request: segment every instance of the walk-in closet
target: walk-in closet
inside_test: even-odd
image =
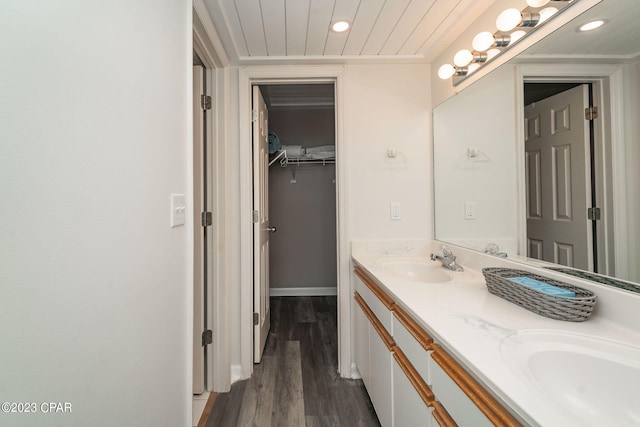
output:
[[[334,84],[262,85],[261,89],[269,114],[269,206],[270,224],[278,230],[270,236],[270,287],[272,296],[335,295],[337,279],[336,260],[336,238],[335,107]]]

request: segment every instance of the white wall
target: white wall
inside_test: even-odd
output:
[[[488,243],[496,243],[504,250],[515,253],[517,249],[518,188],[517,163],[518,162],[514,66],[504,65],[478,82],[434,108],[435,172],[435,210],[436,238],[480,250]],[[474,202],[476,206],[476,219],[464,219],[464,202]],[[469,148],[477,150],[477,156],[473,158],[466,156]]]
[[[345,144],[346,154],[337,161],[347,163],[347,176],[342,177],[348,183],[347,210],[349,235],[347,240],[388,239],[428,239],[432,237],[431,142],[431,114],[429,66],[424,64],[387,64],[383,65],[345,65],[343,81],[345,85],[346,111],[344,115],[346,137],[337,143]],[[250,317],[243,318],[243,304],[250,303],[253,294],[242,290],[250,288],[241,279],[240,263],[242,241],[248,237],[241,234],[241,220],[251,220],[240,208],[241,172],[248,162],[241,158],[240,124],[237,115],[232,122],[230,137],[238,149],[232,153],[230,185],[234,188],[232,204],[234,213],[230,239],[234,243],[232,264],[235,272],[229,284],[231,316],[229,320],[231,380],[234,381],[246,375],[242,369],[251,350],[242,339],[242,326]],[[392,222],[389,218],[389,202],[401,202],[402,220]],[[283,67],[258,67],[263,76],[280,76]],[[395,161],[389,161],[385,156],[387,148],[395,148],[399,154]],[[338,265],[349,265],[350,253],[343,251]],[[242,93],[237,80],[231,82],[232,93]],[[329,76],[335,73],[336,65],[326,67]],[[230,109],[236,114],[238,107],[234,100]],[[250,74],[250,66],[239,71]],[[319,69],[314,67],[314,73],[323,74]],[[346,306],[351,303],[351,292],[348,299]]]
[[[431,134],[430,69],[428,65],[352,65],[347,68],[347,135],[349,174],[349,219],[351,240],[376,239],[432,238]],[[390,202],[400,202],[401,221],[390,221]],[[397,157],[390,160],[386,155],[387,149],[396,149]]]
[[[37,414],[0,413],[0,424],[15,426],[52,425],[77,426],[184,426],[191,422],[190,337],[191,314],[190,231],[192,226],[169,229],[169,194],[190,192],[188,159],[191,134],[190,116],[191,1],[131,1],[90,2],[70,0],[52,2],[5,2],[0,8],[1,69],[0,90],[0,281],[2,291],[0,297],[0,402],[36,402]],[[69,402],[73,412],[64,414],[41,414],[42,402]]]

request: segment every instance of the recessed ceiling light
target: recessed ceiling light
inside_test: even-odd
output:
[[[600,20],[596,20],[586,23],[579,27],[579,31],[590,31],[598,28],[605,24],[605,20],[599,19]]]
[[[350,23],[347,21],[337,21],[333,23],[331,27],[332,31],[340,33],[340,32],[344,32],[348,30],[350,27]]]

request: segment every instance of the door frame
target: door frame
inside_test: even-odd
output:
[[[604,220],[597,223],[598,242],[597,253],[600,273],[609,275],[628,271],[627,236],[613,224],[627,224],[627,209],[613,209],[613,206],[625,206],[626,183],[623,168],[615,166],[624,164],[625,152],[624,147],[622,105],[624,92],[622,70],[620,65],[579,64],[573,65],[559,64],[552,67],[541,65],[520,65],[516,67],[516,92],[517,162],[518,170],[524,170],[524,91],[524,82],[570,82],[594,84],[593,91],[595,105],[608,105],[608,109],[601,109],[605,114],[594,123],[594,136],[597,155],[595,160],[596,174],[602,176],[604,180],[597,180],[596,191],[599,206],[602,210]],[[519,199],[518,204],[518,217],[519,253],[526,254],[526,182],[524,174],[518,174]],[[608,147],[603,145],[605,141],[609,141]]]
[[[232,227],[229,213],[231,196],[229,180],[232,147],[230,134],[231,122],[231,100],[229,60],[213,24],[203,0],[193,0],[192,9],[193,48],[205,66],[206,94],[212,97],[212,114],[208,114],[206,125],[208,130],[206,135],[207,155],[207,174],[209,178],[208,193],[209,206],[212,211],[213,225],[209,227],[207,253],[207,298],[205,302],[206,318],[206,326],[213,331],[213,343],[209,345],[205,354],[206,377],[205,382],[205,391],[225,392],[230,390],[230,364],[228,326],[229,310],[229,293],[226,284],[230,282],[231,270],[225,255],[231,253],[231,240],[228,235],[228,230]]]
[[[349,241],[347,207],[347,171],[346,122],[346,69],[342,66],[290,66],[248,66],[239,68],[239,104],[240,196],[241,215],[240,228],[240,274],[241,300],[240,321],[241,359],[240,372],[232,373],[232,380],[250,377],[253,371],[253,298],[249,298],[253,289],[253,232],[252,213],[253,205],[252,192],[253,188],[251,154],[251,89],[252,85],[275,84],[334,83],[335,91],[336,149],[336,196],[338,323],[338,370],[341,376],[351,377],[351,313],[349,276]]]
[[[193,113],[194,117],[193,132],[193,209],[192,217],[194,222],[193,227],[194,252],[193,261],[194,312],[193,321],[193,394],[200,394],[206,391],[205,379],[206,367],[205,350],[201,345],[201,335],[205,327],[205,320],[206,306],[205,301],[206,291],[207,263],[205,246],[206,241],[204,229],[199,224],[199,216],[198,211],[206,210],[208,199],[206,182],[208,170],[208,162],[203,162],[206,157],[206,139],[207,131],[206,122],[203,118],[208,118],[209,114],[204,114],[201,105],[201,96],[207,92],[205,67],[201,65],[193,65]],[[199,115],[200,117],[196,127],[196,119]]]

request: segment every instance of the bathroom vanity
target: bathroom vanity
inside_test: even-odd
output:
[[[402,242],[352,242],[354,314],[354,361],[368,391],[382,426],[507,426],[530,425],[539,426],[636,425],[640,419],[640,411],[635,403],[634,390],[640,379],[640,334],[631,314],[640,301],[637,296],[621,295],[620,291],[530,267],[529,271],[589,289],[598,296],[597,308],[586,322],[569,322],[550,319],[531,312],[489,293],[481,271],[483,267],[523,268],[522,264],[456,247],[452,247],[465,271],[455,272],[443,269],[440,263],[429,260],[429,254],[440,251],[441,243],[436,241]]]

